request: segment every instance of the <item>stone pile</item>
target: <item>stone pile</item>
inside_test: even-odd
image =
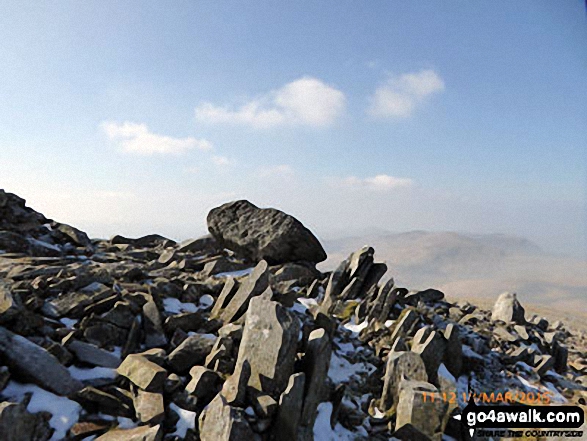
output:
[[[321,273],[314,265],[327,257],[315,236],[296,219],[278,210],[257,208],[247,201],[232,202],[212,210],[207,218],[211,235],[179,243],[158,235],[90,241],[82,231],[51,221],[26,206],[21,198],[0,191],[0,439],[26,441],[67,440],[200,440],[204,441],[372,439],[439,440],[445,435],[462,440],[462,427],[452,418],[466,403],[467,392],[549,392],[555,401],[585,403],[587,379],[586,337],[540,317],[528,317],[514,294],[500,295],[492,313],[466,303],[450,303],[439,290],[410,291],[385,278],[386,265],[375,261],[373,248],[366,247],[354,252],[331,273]]]

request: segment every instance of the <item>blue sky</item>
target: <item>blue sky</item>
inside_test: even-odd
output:
[[[8,0],[0,4],[0,186],[27,198],[29,204],[54,218],[86,229],[94,236],[159,232],[180,239],[205,232],[205,214],[215,205],[236,198],[247,198],[261,206],[272,205],[293,213],[323,237],[375,229],[402,231],[415,229],[514,234],[530,238],[548,250],[587,256],[586,226],[587,40],[584,5],[582,1],[402,2],[299,1],[295,2],[180,1],[176,2],[65,1],[37,3]]]

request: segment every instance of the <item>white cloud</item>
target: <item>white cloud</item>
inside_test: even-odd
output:
[[[215,155],[211,157],[211,161],[217,166],[222,167],[226,167],[234,164],[234,161],[224,156],[216,155]]]
[[[285,125],[303,125],[317,127],[322,127],[330,125],[343,113],[346,103],[345,95],[340,91],[315,78],[306,76],[287,84],[281,88],[268,93],[243,105],[237,109],[227,106],[218,106],[208,102],[200,104],[195,110],[196,118],[201,121],[211,123],[228,123],[249,125],[259,129]]]
[[[414,183],[412,179],[406,178],[395,177],[383,174],[380,174],[372,177],[362,178],[362,179],[354,176],[346,177],[348,178],[338,179],[333,181],[334,185],[340,187],[364,189],[383,192],[401,188],[405,188],[413,186]]]
[[[412,115],[417,105],[421,103],[429,96],[436,93],[441,92],[446,88],[444,82],[436,72],[432,70],[424,70],[414,73],[408,73],[395,77],[390,77],[384,84],[377,88],[370,100],[371,103],[368,109],[368,113],[376,117],[408,117]]]
[[[285,177],[290,178],[294,176],[294,171],[292,167],[285,164],[280,165],[264,167],[260,167],[258,171],[258,176],[265,178],[266,177]]]
[[[126,152],[143,155],[162,154],[182,154],[189,150],[194,149],[205,151],[213,150],[212,143],[204,139],[197,139],[192,137],[178,138],[155,134],[150,132],[146,124],[141,124],[130,122],[125,122],[121,124],[114,122],[103,122],[101,126],[108,138],[118,143],[121,149]]]

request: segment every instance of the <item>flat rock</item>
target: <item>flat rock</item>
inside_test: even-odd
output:
[[[163,431],[160,425],[157,425],[152,427],[146,426],[142,426],[132,429],[118,429],[112,430],[97,438],[96,441],[161,441],[163,437]]]
[[[167,370],[149,360],[144,356],[136,354],[132,354],[127,356],[117,370],[118,374],[127,378],[135,385],[146,391],[158,392],[163,389],[164,383],[167,377]]]
[[[12,375],[23,380],[32,382],[45,389],[55,393],[55,394],[65,396],[72,394],[84,387],[79,381],[73,378],[68,370],[52,355],[48,351],[23,337],[0,327],[0,353],[5,362],[10,368]]]

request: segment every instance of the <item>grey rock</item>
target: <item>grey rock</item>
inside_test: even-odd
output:
[[[151,296],[149,296],[148,301],[143,306],[143,328],[145,336],[145,344],[147,348],[151,348],[163,346],[167,344],[167,340],[164,333],[160,314],[155,302]]]
[[[111,296],[113,292],[110,288],[98,282],[94,282],[78,291],[64,294],[49,302],[47,302],[43,308],[43,312],[50,317],[58,318],[66,316],[72,318],[82,318],[85,308]]]
[[[259,296],[252,299],[245,317],[245,321],[242,339],[239,350],[235,371],[240,369],[246,359],[251,365],[251,374],[248,385],[257,390],[278,396],[285,389],[289,377],[293,372],[295,357],[297,349],[297,341],[300,329],[299,321],[292,313],[278,303],[270,300],[264,296]]]
[[[429,288],[428,289],[411,294],[405,297],[405,303],[415,306],[420,302],[427,303],[436,302],[440,301],[444,299],[444,293],[438,290]]]
[[[417,314],[414,310],[410,309],[405,309],[400,316],[395,324],[391,335],[390,340],[392,344],[398,337],[402,337],[407,335],[412,328],[418,323],[419,319]]]
[[[157,425],[152,427],[148,426],[142,426],[132,429],[118,429],[112,430],[97,438],[95,441],[161,441],[163,437],[163,431],[160,425]]]
[[[3,441],[46,441],[50,439],[52,434],[52,430],[47,422],[38,414],[33,414],[28,412],[25,405],[5,401],[0,404],[0,439]]]
[[[491,319],[495,321],[500,320],[506,323],[514,322],[521,325],[525,324],[525,311],[524,309],[517,299],[516,294],[514,293],[505,292],[499,296],[493,308]]]
[[[214,319],[219,317],[221,312],[228,304],[232,299],[237,291],[239,287],[238,283],[233,277],[228,277],[219,296],[218,296],[210,313],[210,318]]]
[[[132,354],[127,356],[117,370],[118,374],[127,378],[135,385],[146,391],[157,392],[162,390],[167,376],[167,371],[160,366],[154,363],[143,356],[138,354]]]
[[[139,388],[135,388],[133,395],[133,400],[137,418],[143,423],[148,424],[157,424],[162,422],[165,416],[165,410],[163,397],[163,393],[153,392],[148,392],[144,391]]]
[[[438,434],[441,430],[442,421],[445,405],[437,390],[432,384],[424,382],[407,381],[402,384],[396,413],[396,423],[395,427],[396,431],[405,425],[409,424],[426,436],[431,439],[440,439]],[[433,394],[435,397],[434,401],[432,398]]]
[[[33,343],[20,335],[14,334],[0,326],[0,354],[3,360],[9,367],[14,376],[23,380],[32,382],[43,388],[53,392],[58,395],[67,396],[81,389],[83,386],[80,382],[72,377],[69,372],[56,358],[41,347]]]
[[[199,428],[201,441],[233,441],[254,440],[254,434],[246,419],[243,411],[229,405],[220,393],[216,397],[202,413],[199,419]]]
[[[304,400],[305,378],[305,373],[296,373],[290,376],[287,387],[280,397],[279,402],[279,407],[275,423],[273,430],[274,438],[285,441],[297,441],[297,437]]]
[[[447,343],[446,341],[440,332],[433,330],[427,326],[422,328],[415,334],[411,351],[420,355],[425,365],[428,376],[428,381],[435,384],[437,381],[437,375],[438,369],[444,358]]]
[[[271,419],[275,414],[278,408],[278,404],[270,395],[264,394],[255,394],[252,400],[253,408],[257,416],[263,419]]]
[[[227,323],[231,322],[239,318],[245,313],[252,298],[261,294],[268,288],[269,282],[268,265],[266,261],[262,260],[256,266],[253,271],[239,287],[237,291],[226,307],[221,313],[219,318],[222,322]]]
[[[420,355],[414,352],[395,352],[389,354],[384,377],[384,383],[381,401],[381,409],[385,411],[389,410],[393,404],[397,404],[400,390],[400,383],[405,379],[417,381],[428,381],[428,375],[426,371],[426,367]]]
[[[208,228],[213,237],[223,246],[252,261],[266,260],[269,264],[276,264],[299,261],[306,261],[316,263],[326,260],[326,254],[319,241],[303,224],[293,217],[273,208],[261,209],[246,200],[241,200],[225,204],[210,211],[207,218]]]
[[[305,385],[305,395],[300,422],[300,426],[298,434],[300,441],[308,441],[313,440],[313,429],[317,414],[317,408],[323,397],[326,380],[330,364],[332,349],[330,339],[327,332],[321,328],[313,331],[309,336],[304,356],[302,360],[303,370],[306,378]]]
[[[185,389],[188,393],[193,395],[198,399],[198,403],[204,405],[208,404],[211,400],[219,391],[222,380],[220,376],[215,372],[202,366],[194,366],[190,371],[191,380],[187,385]]]
[[[463,357],[462,344],[459,335],[458,328],[454,323],[448,324],[443,333],[446,341],[446,350],[444,355],[443,362],[451,374],[456,378],[458,378],[462,370]]]
[[[14,297],[11,291],[10,287],[7,283],[0,281],[0,324],[4,324],[12,321],[20,315],[21,310],[21,306],[18,301],[18,299]]]
[[[186,374],[193,366],[203,364],[215,343],[215,340],[203,335],[198,334],[188,337],[174,350],[168,356],[167,362],[172,371],[181,374]]]
[[[120,359],[115,355],[92,344],[73,339],[69,339],[63,343],[67,349],[76,356],[78,360],[91,365],[117,369],[120,364]]]

